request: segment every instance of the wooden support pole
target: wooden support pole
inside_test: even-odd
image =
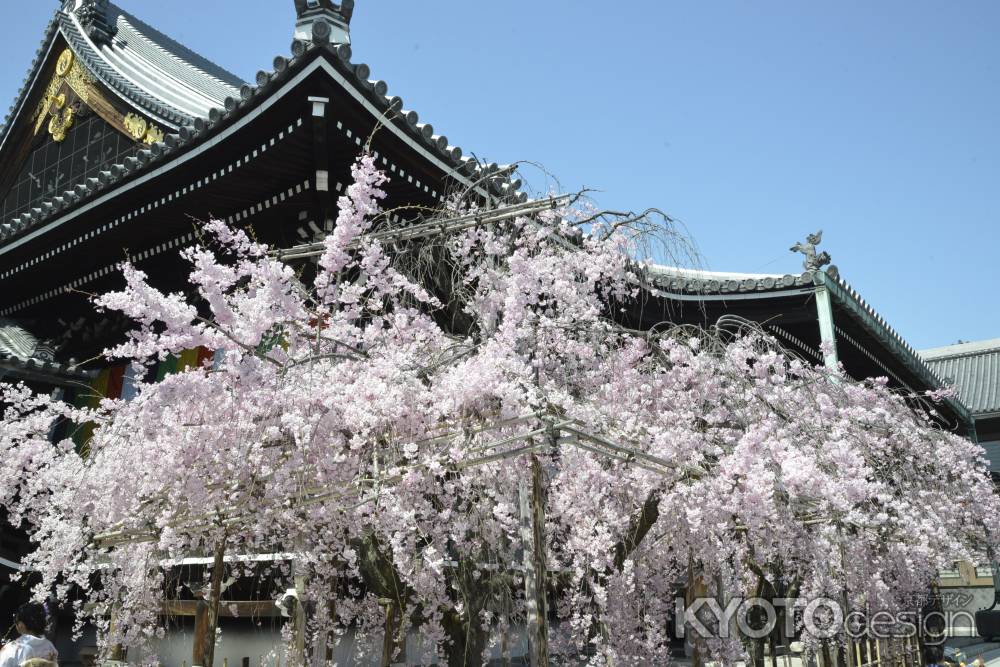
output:
[[[117,642],[110,648],[108,660],[111,663],[123,663],[126,659],[126,652],[122,644]],[[109,629],[109,635],[113,638],[118,628],[118,619],[119,613],[116,608],[113,608],[111,615]]]
[[[325,664],[332,664],[334,656],[334,649],[335,635],[333,631],[329,631],[324,635],[323,642]],[[326,610],[328,617],[333,623],[336,623],[336,602],[337,586],[335,582],[331,587]]]
[[[407,664],[406,655],[406,637],[403,631],[403,612],[395,600],[383,599],[382,602],[385,609],[385,618],[383,648],[380,667],[390,667]]]
[[[210,585],[209,600],[199,600],[195,609],[195,622],[194,639],[192,651],[192,667],[212,667],[214,660],[214,651],[216,640],[216,630],[218,623],[222,580],[224,573],[224,563],[225,545],[223,541],[217,546],[214,556]]]
[[[217,547],[215,552],[211,580],[210,598],[209,603],[211,608],[210,613],[208,633],[206,648],[206,661],[203,667],[213,667],[214,661],[214,653],[218,624],[221,595],[221,586],[224,575],[225,542],[223,540]]]
[[[523,549],[525,595],[530,663],[531,667],[548,667],[548,645],[546,579],[547,573],[545,558],[544,523],[544,497],[541,465],[536,455],[531,456],[531,485],[522,480],[519,488],[520,526]]]
[[[203,599],[198,601],[195,610],[195,617],[194,638],[192,652],[192,667],[204,667],[208,664],[207,645],[209,629],[210,604]]]
[[[685,608],[691,608],[697,599],[707,597],[707,586],[703,578],[696,574],[693,556],[689,556],[688,579],[687,586],[685,590]],[[702,638],[696,636],[693,628],[685,631],[685,636],[691,647],[691,667],[702,667],[704,662],[701,652]]]
[[[305,603],[307,598],[307,593],[306,589],[307,581],[301,560],[297,558],[292,564],[294,585],[297,597],[292,617],[293,621],[293,663],[299,667],[304,667],[307,663],[306,641],[307,620]],[[301,553],[301,544],[296,546]]]
[[[860,664],[860,659],[855,661],[854,643],[849,637],[845,637],[844,645],[840,649],[840,653],[843,659],[843,662],[846,667],[855,667]],[[850,599],[848,598],[845,581],[845,587],[841,594],[841,601],[843,618],[848,618],[851,611]],[[841,551],[842,563],[846,570],[846,558],[842,546]]]

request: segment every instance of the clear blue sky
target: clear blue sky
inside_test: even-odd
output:
[[[600,204],[619,209],[661,208],[684,222],[700,248],[705,269],[797,273],[801,264],[786,248],[815,229],[824,229],[824,244],[845,277],[917,348],[1000,336],[1000,38],[1000,3],[992,0],[772,2],[533,0],[357,0],[353,32],[355,60],[364,62],[426,120],[467,151],[494,161],[535,160],[557,175],[565,188],[594,187]],[[117,0],[124,8],[248,80],[289,48],[294,16],[292,0]],[[0,95],[15,96],[56,1],[5,1]]]

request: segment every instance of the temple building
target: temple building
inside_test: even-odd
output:
[[[367,64],[353,62],[348,37],[354,2],[295,1],[296,22],[289,25],[290,53],[277,56],[248,83],[164,35],[124,9],[104,0],[66,0],[56,8],[27,76],[0,131],[0,376],[6,382],[22,382],[80,404],[91,404],[103,397],[129,397],[130,379],[125,367],[98,362],[100,351],[130,326],[123,320],[95,313],[85,296],[121,286],[118,267],[126,257],[166,289],[183,288],[179,250],[197,239],[197,221],[215,218],[252,229],[261,241],[285,248],[323,237],[336,215],[336,199],[349,181],[349,168],[366,143],[390,178],[386,209],[435,209],[452,191],[473,192],[492,205],[526,200],[508,170],[469,158],[371,73]],[[15,526],[0,532],[0,613],[8,619],[27,596],[26,587],[12,580],[29,545]],[[74,664],[77,656],[91,651],[92,637],[75,646],[68,644],[68,626],[56,631],[62,664]],[[204,360],[205,350],[194,350],[160,365],[158,377]],[[194,608],[180,599],[168,610],[183,630]],[[269,598],[255,613],[279,624],[280,615]],[[233,660],[267,651],[249,642]],[[177,655],[177,664],[191,659],[190,644]],[[183,567],[201,567],[196,558]]]
[[[320,239],[329,232],[354,159],[366,144],[390,177],[385,205],[396,225],[413,224],[456,192],[471,193],[490,206],[515,205],[529,200],[511,169],[471,158],[370,73],[369,66],[353,61],[350,36],[353,1],[297,0],[290,52],[274,58],[247,83],[106,0],[65,0],[56,10],[0,134],[0,380],[25,383],[77,403],[130,396],[128,369],[101,362],[100,352],[131,326],[126,320],[95,312],[85,296],[121,287],[119,266],[126,257],[164,288],[183,289],[178,250],[197,241],[199,221],[215,218],[253,230],[258,240],[291,250]],[[992,441],[1000,453],[1000,340],[917,353],[830,265],[815,236],[796,248],[807,257],[802,271],[791,274],[718,273],[657,266],[648,271],[642,298],[621,316],[645,330],[666,322],[738,328],[742,322],[760,323],[794,352],[818,364],[839,365],[854,379],[882,376],[916,396],[954,381],[959,395],[934,407],[943,428]],[[27,593],[10,580],[29,545],[13,526],[0,532],[0,612],[8,618]],[[154,370],[159,377],[205,361],[208,350],[192,350]],[[281,623],[271,600],[245,609]],[[191,616],[187,600],[179,600],[164,613]],[[61,664],[73,664],[82,647],[66,645]],[[232,663],[259,650],[233,647]],[[977,378],[991,372],[989,388]],[[188,566],[204,566],[194,554]]]

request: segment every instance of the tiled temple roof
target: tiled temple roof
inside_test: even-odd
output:
[[[647,268],[647,279],[649,286],[662,296],[668,298],[724,300],[734,298],[762,297],[798,294],[814,290],[821,286],[826,287],[835,303],[844,311],[903,367],[917,379],[922,386],[910,387],[913,391],[945,387],[939,368],[914,348],[848,283],[841,277],[838,270],[832,266],[826,271],[807,271],[800,274],[754,274],[704,271],[655,265]],[[896,376],[880,358],[880,353],[870,349],[838,327],[838,336],[847,340],[887,373]],[[963,400],[950,399],[945,402],[967,422],[971,424],[971,406]],[[995,369],[1000,373],[1000,349]],[[903,385],[907,384],[903,379],[895,376]]]
[[[274,57],[271,69],[258,71],[254,83],[233,87],[237,79],[112,5],[108,5],[108,15],[118,27],[119,35],[130,38],[129,46],[115,46],[118,37],[101,47],[87,34],[74,14],[61,10],[56,13],[18,99],[11,109],[8,127],[26,100],[57,34],[63,34],[77,53],[102,80],[132,102],[176,129],[159,142],[88,180],[12,220],[0,221],[0,245],[68,212],[122,182],[171,160],[174,156],[209,139],[254,108],[311,61],[323,56],[335,66],[349,92],[370,102],[376,111],[405,134],[417,148],[434,156],[444,167],[493,195],[525,201],[528,195],[520,191],[521,181],[511,177],[512,168],[495,164],[483,165],[452,144],[430,124],[421,122],[418,112],[406,109],[401,97],[388,95],[388,84],[372,78],[367,64],[351,62],[351,48],[347,45],[294,40],[290,55]],[[173,92],[156,96],[119,73],[113,63],[126,59],[146,72],[146,79],[159,72],[161,89],[171,80],[186,83]],[[217,106],[197,106],[207,98]],[[6,138],[6,129],[0,135],[0,150]],[[218,100],[223,92],[231,93]]]
[[[9,130],[31,92],[57,36],[62,36],[91,73],[116,94],[173,129],[192,122],[197,116],[207,118],[210,108],[223,106],[226,97],[238,94],[242,80],[161,33],[115,5],[109,3],[99,10],[102,22],[111,27],[112,35],[101,38],[84,24],[76,12],[63,8],[56,11],[46,29],[41,43],[18,95],[10,108],[0,135],[0,145],[5,143]]]
[[[108,5],[106,21],[116,29],[114,37],[104,43],[95,42],[85,33],[75,13],[59,12],[60,26],[74,50],[100,79],[118,93],[176,127],[190,122],[197,117],[206,118],[211,108],[223,105],[226,97],[236,95],[244,81],[161,33],[115,5]]]
[[[983,341],[964,343],[924,350],[919,353],[924,360],[945,382],[953,385],[960,399],[974,415],[984,415],[1000,413],[1000,338]]]
[[[86,380],[92,377],[93,373],[79,369],[72,363],[63,363],[56,360],[54,350],[15,322],[0,319],[0,377],[11,375],[22,379],[67,380]]]

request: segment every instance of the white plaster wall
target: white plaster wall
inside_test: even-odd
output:
[[[223,621],[221,638],[215,649],[215,667],[241,667],[243,658],[250,657],[250,667],[284,667],[282,638],[278,627],[267,622],[258,627],[251,627],[246,621],[237,625]],[[158,643],[156,651],[163,667],[191,667],[193,637],[190,629],[179,629],[171,632],[168,637]],[[361,655],[349,631],[342,639],[334,653],[334,664],[340,667],[365,667],[378,665],[379,654]],[[407,639],[407,661],[394,664],[409,667],[425,666],[431,663],[421,661],[421,637],[412,632]],[[518,629],[511,633],[511,653],[514,658],[527,654],[527,641],[523,630]],[[498,661],[501,657],[499,647],[493,647],[491,658]]]

